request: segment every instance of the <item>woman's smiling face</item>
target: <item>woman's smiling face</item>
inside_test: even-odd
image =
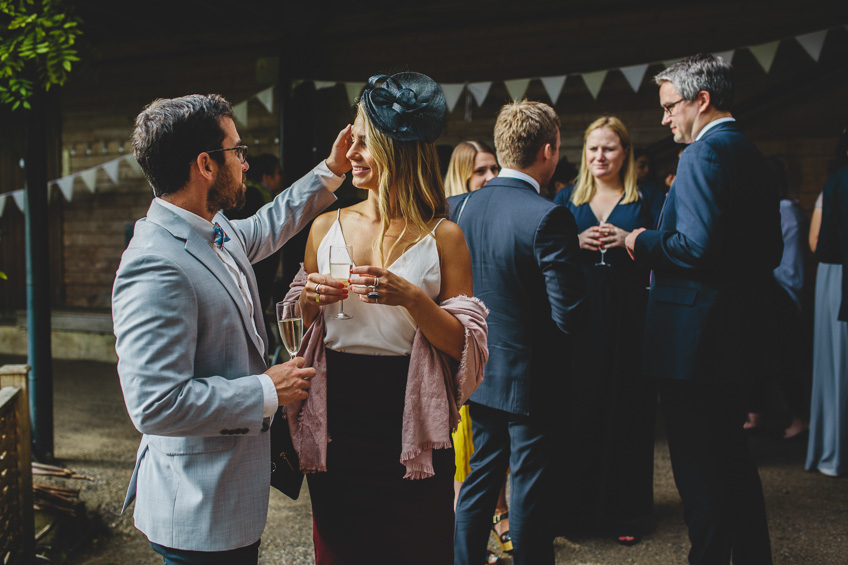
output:
[[[352,166],[352,182],[355,187],[362,189],[377,189],[379,186],[379,172],[376,163],[371,154],[368,148],[366,135],[366,131],[361,118],[357,117],[351,130],[351,146],[346,155]]]

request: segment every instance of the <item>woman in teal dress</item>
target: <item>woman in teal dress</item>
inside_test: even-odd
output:
[[[656,394],[651,381],[641,370],[641,351],[649,272],[632,261],[625,250],[624,239],[633,230],[641,227],[652,229],[656,225],[664,200],[662,193],[651,187],[641,190],[637,187],[632,144],[626,126],[616,117],[601,117],[586,129],[580,172],[575,184],[560,191],[553,201],[569,208],[577,222],[587,290],[588,324],[575,343],[573,405],[571,409],[574,444],[572,452],[581,462],[570,467],[564,503],[579,525],[612,530],[619,543],[630,545],[638,542],[646,520],[653,511],[653,449]]]

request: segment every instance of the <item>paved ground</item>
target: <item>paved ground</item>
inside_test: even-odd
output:
[[[161,564],[141,534],[133,528],[131,515],[119,512],[132,467],[139,438],[124,409],[115,368],[109,364],[75,361],[55,362],[55,453],[61,464],[96,479],[91,482],[75,482],[88,509],[90,520],[61,523],[42,546],[55,563],[90,565]],[[751,442],[758,461],[765,490],[775,564],[834,565],[846,563],[848,551],[848,479],[835,479],[803,470],[805,442],[786,442],[764,437],[752,437]],[[665,441],[661,436],[656,445],[655,478],[656,528],[639,545],[627,549],[604,537],[557,538],[557,565],[684,564],[688,547],[680,502],[673,484]],[[305,489],[298,501],[292,501],[277,492],[271,492],[271,506],[260,555],[260,564],[298,565],[312,563],[311,522],[308,494]],[[391,524],[375,524],[374,537],[353,550],[362,554],[362,564],[371,562],[370,556],[379,552],[379,537],[391,534]],[[0,364],[25,362],[21,357],[0,356]],[[500,561],[505,565],[512,562],[507,558]],[[71,485],[66,479],[58,484]]]

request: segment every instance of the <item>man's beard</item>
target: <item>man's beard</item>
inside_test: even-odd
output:
[[[219,173],[214,184],[210,188],[207,197],[207,211],[212,214],[222,210],[241,209],[245,204],[245,192],[241,180],[236,184],[228,168],[223,166],[218,169]]]

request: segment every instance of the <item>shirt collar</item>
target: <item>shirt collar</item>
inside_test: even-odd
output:
[[[735,118],[731,117],[723,117],[715,120],[704,126],[696,136],[695,141],[700,140],[707,131],[718,125],[722,123],[729,122],[736,122]]]
[[[207,239],[211,241],[214,233],[213,228],[213,223],[187,210],[156,196],[155,201],[167,209],[176,214],[187,222],[194,230]]]
[[[537,193],[540,193],[540,185],[538,181],[532,177],[520,171],[508,168],[502,168],[498,175],[499,177],[504,178],[513,178],[525,181],[529,183],[533,186]]]

